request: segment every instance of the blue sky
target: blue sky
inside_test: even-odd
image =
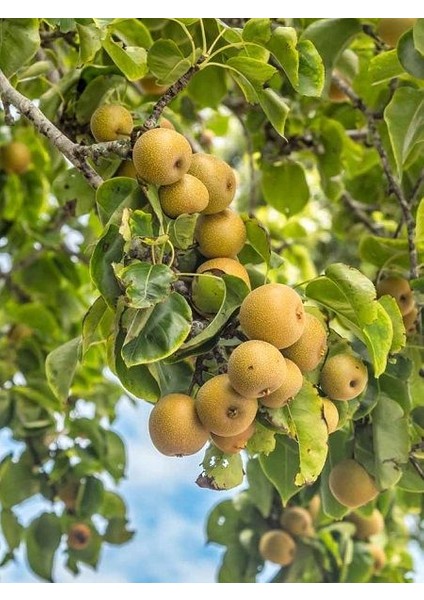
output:
[[[180,459],[161,456],[153,447],[148,436],[147,423],[150,406],[140,400],[135,407],[126,399],[122,399],[118,410],[119,416],[115,426],[127,442],[128,452],[128,476],[119,489],[126,499],[132,528],[137,530],[133,540],[125,546],[115,547],[105,544],[102,558],[97,571],[86,568],[76,579],[61,567],[60,555],[55,568],[55,581],[62,582],[122,583],[126,582],[145,583],[165,582],[178,583],[203,583],[214,582],[221,552],[219,547],[205,544],[204,528],[206,515],[213,505],[229,496],[228,492],[215,492],[198,488],[194,482],[200,471],[201,454]],[[26,566],[24,557],[20,556],[16,563],[0,571],[0,581],[5,582],[37,582]],[[21,512],[24,518],[38,510],[37,501],[28,501]],[[417,563],[420,568],[415,581],[424,582],[424,565],[422,558]],[[0,435],[0,447],[4,450],[7,442],[4,430]],[[266,580],[276,569],[268,567],[260,579]]]

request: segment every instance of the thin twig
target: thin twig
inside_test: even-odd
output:
[[[363,32],[368,36],[373,39],[375,43],[377,51],[380,52],[385,50],[389,48],[387,44],[379,37],[372,26],[364,23],[363,28]]]
[[[420,199],[420,195],[421,189],[424,183],[424,168],[416,181],[416,182],[411,192],[411,199],[410,204],[412,209]]]
[[[417,472],[420,477],[424,480],[424,471],[423,469],[417,460],[412,456],[410,456],[409,459],[412,465]]]
[[[342,200],[347,207],[352,210],[357,219],[369,229],[372,233],[376,235],[380,235],[382,231],[382,226],[377,224],[373,222],[359,204],[355,202],[349,194],[345,192],[342,196]]]
[[[418,255],[415,243],[415,223],[410,206],[401,188],[392,171],[389,158],[383,144],[377,125],[375,116],[373,112],[369,110],[363,101],[342,78],[333,75],[333,79],[336,84],[349,98],[354,106],[362,112],[366,118],[368,123],[368,127],[373,144],[379,155],[384,174],[389,184],[389,193],[393,193],[399,204],[406,227],[408,246],[410,261],[410,275],[412,280],[418,278]]]

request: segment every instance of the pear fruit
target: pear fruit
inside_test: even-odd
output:
[[[163,454],[169,456],[177,456],[190,455],[199,451],[206,444],[210,432],[201,424],[196,412],[194,399],[187,395],[179,393],[172,393],[162,397],[155,405],[150,413],[149,424],[149,433],[154,446]]]
[[[175,130],[175,127],[172,122],[168,119],[164,117],[162,117],[159,121],[159,127],[168,129]]]
[[[327,351],[327,331],[318,318],[309,313],[305,313],[305,325],[303,333],[300,337],[294,344],[283,350],[283,355],[297,364],[302,373],[306,373],[315,369],[323,359]]]
[[[84,523],[74,523],[70,528],[68,534],[68,545],[70,549],[78,551],[84,550],[89,544],[92,538],[92,532],[89,526]]]
[[[330,472],[329,481],[330,491],[340,504],[352,509],[355,509],[366,504],[375,498],[379,493],[374,481],[362,465],[352,459],[344,459],[335,465]]]
[[[337,408],[333,402],[326,398],[322,398],[323,406],[323,413],[324,419],[327,425],[328,430],[328,434],[330,434],[337,430],[338,425],[339,421],[339,414]]]
[[[413,293],[410,286],[409,281],[403,278],[395,276],[390,276],[379,281],[376,287],[378,297],[385,295],[389,295],[395,298],[403,317],[412,310],[415,304]]]
[[[368,374],[366,366],[359,358],[347,353],[342,353],[333,356],[327,359],[321,371],[320,378],[320,385],[325,394],[331,399],[346,401],[355,398],[361,394],[367,386],[368,378]]]
[[[265,396],[277,390],[283,383],[287,375],[287,370],[285,359],[275,346],[261,340],[251,340],[242,343],[234,349],[228,361],[228,375],[231,386],[240,394],[248,398]]]
[[[355,537],[364,541],[370,538],[371,536],[379,534],[384,530],[384,517],[378,509],[374,509],[370,517],[363,516],[357,513],[351,513],[347,518],[348,521],[353,523],[356,528]]]
[[[272,393],[261,398],[261,404],[269,408],[279,408],[285,405],[298,394],[303,385],[303,376],[297,365],[289,359],[286,358],[285,361],[287,370],[287,374],[285,379],[281,386]]]
[[[321,508],[321,499],[319,495],[320,494],[315,494],[311,499],[307,507],[307,509],[311,516],[313,521],[317,521]]]
[[[235,454],[239,452],[246,447],[247,443],[252,436],[255,432],[255,422],[253,422],[246,430],[234,436],[226,437],[218,436],[215,434],[211,434],[211,438],[213,442],[222,452],[231,454]]]
[[[280,522],[282,527],[293,536],[302,536],[309,537],[314,534],[313,521],[310,513],[304,508],[297,506],[285,508],[282,514]]]
[[[97,142],[104,142],[113,141],[121,139],[127,139],[131,134],[134,126],[133,119],[130,112],[124,107],[120,105],[110,104],[106,104],[98,107],[91,116],[90,124],[90,128],[93,136]]]
[[[259,544],[259,552],[263,559],[282,566],[286,566],[292,563],[295,557],[296,551],[296,544],[292,537],[287,532],[278,529],[268,531],[261,536]]]
[[[31,153],[27,145],[18,141],[13,141],[0,148],[0,163],[2,168],[6,173],[20,175],[27,171],[31,162]]]
[[[408,313],[403,316],[403,321],[404,325],[407,335],[410,335],[416,332],[416,328],[418,315],[418,310],[416,306],[413,306],[413,307]]]
[[[192,214],[200,212],[207,206],[209,199],[209,195],[207,189],[201,181],[189,174],[185,174],[176,182],[170,185],[163,186],[159,188],[159,199],[163,212],[169,217],[174,219],[180,215],[185,214]]]
[[[196,400],[196,407],[197,413],[205,428],[215,435],[226,437],[230,437],[235,436],[245,431],[253,422],[255,418],[258,406],[258,401],[254,398],[246,398],[237,393],[231,386],[228,375],[223,374],[214,376],[209,380],[199,389]]]
[[[413,27],[417,19],[415,18],[381,18],[378,23],[376,32],[379,37],[391,47],[395,47],[397,44],[400,38],[405,32]]]
[[[186,138],[179,133],[170,129],[164,128],[156,128],[143,133],[137,140],[133,149],[133,160],[136,171],[139,177],[148,183],[160,186],[165,185],[170,185],[181,179],[187,172],[190,166],[192,155],[192,150],[190,145]]]
[[[239,315],[241,328],[246,335],[251,339],[263,340],[281,349],[289,347],[299,339],[305,329],[305,311],[300,296],[289,286],[277,283],[272,283],[258,287],[247,295],[241,306]]]
[[[133,179],[137,179],[137,175],[133,162],[130,160],[123,160],[114,175],[114,177],[128,177]]]
[[[156,79],[152,76],[146,76],[139,80],[139,83],[142,90],[146,95],[156,96],[160,96],[164,94],[167,90],[169,86],[158,84]]]
[[[236,189],[236,179],[232,168],[224,161],[212,155],[203,153],[194,153],[189,171],[189,173],[201,180],[207,188],[209,193],[209,204],[203,211],[204,214],[213,214],[221,212],[229,206],[234,197]]]
[[[202,277],[194,277],[192,285],[192,299],[196,309],[203,314],[216,314],[220,309],[224,296],[224,283],[215,279],[223,274],[231,275],[242,279],[250,290],[250,282],[248,273],[243,265],[239,262],[231,258],[215,258],[202,263],[198,268],[196,273],[205,275]],[[207,277],[208,273],[211,276]]]
[[[369,544],[368,549],[373,559],[373,569],[374,573],[379,573],[384,567],[387,561],[386,553],[381,547],[374,544]]]
[[[239,215],[230,209],[226,209],[220,213],[208,215],[201,214],[198,219],[195,231],[195,237],[199,245],[199,250],[203,256],[210,258],[227,257],[234,258],[242,248],[246,241],[246,229],[243,221]]]

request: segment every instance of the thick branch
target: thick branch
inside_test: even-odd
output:
[[[104,180],[79,156],[79,145],[75,144],[60,131],[54,124],[50,122],[40,110],[27,98],[18,92],[9,82],[0,69],[0,94],[4,100],[12,105],[25,117],[32,122],[38,131],[48,139],[54,145],[58,148],[61,152],[77,169],[81,171],[92,187],[98,188]]]
[[[415,222],[412,214],[411,207],[392,171],[389,158],[383,144],[377,125],[374,113],[368,109],[363,101],[342,78],[333,75],[333,79],[336,84],[349,98],[354,106],[362,112],[368,121],[368,127],[372,141],[379,155],[384,174],[389,184],[389,190],[396,198],[402,212],[403,219],[406,225],[408,246],[410,261],[410,275],[412,280],[418,278],[418,257],[417,250],[415,246]]]

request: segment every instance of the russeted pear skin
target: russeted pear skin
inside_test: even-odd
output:
[[[285,509],[282,514],[280,522],[282,527],[289,533],[294,536],[302,536],[309,537],[314,534],[313,521],[311,515],[306,509],[298,506],[294,506]]]
[[[285,379],[281,386],[271,394],[264,396],[260,399],[261,404],[269,408],[279,408],[285,405],[298,394],[303,385],[303,376],[297,365],[289,359],[286,358],[285,361],[287,370],[287,374]]]
[[[261,536],[259,544],[259,552],[263,559],[282,566],[286,566],[292,563],[295,557],[296,551],[296,544],[292,537],[287,533],[279,529],[277,529],[268,531]]]
[[[378,509],[374,509],[370,517],[363,516],[357,513],[353,513],[348,516],[347,520],[353,523],[356,528],[355,537],[364,541],[368,539],[372,536],[381,533],[384,529],[384,520],[383,516]]]
[[[358,508],[366,504],[372,500],[379,494],[374,481],[365,469],[358,462],[353,459],[344,459],[335,465],[330,472],[329,481],[330,491],[339,503],[349,508],[354,509]]]
[[[213,214],[221,212],[229,206],[234,197],[236,189],[236,179],[232,168],[224,161],[212,155],[203,153],[194,153],[189,172],[189,173],[201,180],[207,188],[209,193],[209,204],[203,211],[204,214]]]
[[[311,516],[313,521],[315,522],[318,518],[321,508],[321,499],[319,495],[315,494],[311,499],[307,507],[307,509]]]
[[[258,406],[257,398],[246,398],[237,393],[230,384],[228,375],[223,374],[215,376],[209,380],[199,389],[196,400],[196,408],[198,416],[206,429],[219,436],[226,437],[236,436],[246,430],[253,422],[255,418]]]
[[[127,139],[131,134],[134,124],[131,114],[124,106],[113,104],[106,104],[98,107],[91,116],[90,124],[90,128],[93,136],[97,142],[104,142],[113,141],[121,139]]]
[[[413,27],[417,19],[415,18],[380,18],[376,31],[379,37],[391,47],[395,47],[397,44],[401,36],[409,29]]]
[[[194,399],[187,395],[179,393],[172,393],[162,397],[154,406],[150,414],[149,423],[149,431],[152,442],[159,452],[167,456],[181,456],[194,454],[204,446],[208,439],[209,433],[201,423],[196,412]]]
[[[275,346],[260,340],[251,340],[242,343],[234,349],[228,361],[228,374],[231,386],[240,394],[248,398],[255,397],[255,398],[264,396],[273,392],[281,386],[287,375],[287,370],[285,359]]]
[[[199,245],[199,250],[203,256],[210,258],[227,257],[234,258],[244,246],[247,237],[245,224],[239,215],[230,209],[226,209],[220,213],[208,215],[201,214],[197,220],[195,232],[195,237]]]
[[[305,311],[300,296],[290,287],[284,284],[272,283],[258,287],[248,294],[241,305],[239,317],[242,331],[251,339],[263,340],[281,349],[286,348],[296,342],[303,333],[305,325]]]
[[[379,281],[376,287],[378,297],[385,295],[389,295],[395,298],[403,317],[411,311],[415,304],[413,293],[410,286],[409,281],[403,278],[394,276],[390,276]]]
[[[250,290],[250,281],[248,273],[245,267],[237,260],[231,258],[227,258],[218,258],[207,260],[199,266],[196,272],[200,274],[210,272],[215,275],[218,275],[218,272],[222,271],[222,273],[237,277],[243,280]]]
[[[322,398],[323,406],[323,413],[324,419],[327,425],[328,434],[330,434],[337,430],[338,425],[339,421],[339,414],[337,408],[333,402],[326,398]]]
[[[92,538],[92,533],[90,528],[87,524],[83,523],[74,523],[70,528],[68,534],[68,545],[70,549],[78,551],[84,550],[89,544]]]
[[[320,385],[325,394],[332,400],[336,400],[347,401],[357,397],[363,392],[367,385],[368,379],[368,374],[366,366],[359,358],[347,353],[342,353],[333,356],[327,359],[321,371],[320,378]]]
[[[369,544],[368,549],[372,557],[374,562],[373,567],[374,573],[380,572],[384,567],[386,563],[387,559],[385,551],[381,547],[374,544]]]
[[[222,452],[231,454],[235,454],[239,452],[246,447],[248,441],[253,435],[255,431],[255,422],[253,422],[247,429],[239,434],[234,436],[228,437],[217,436],[216,434],[211,434],[211,438],[213,442]]]
[[[13,141],[0,148],[0,166],[6,173],[20,175],[26,172],[31,162],[31,153],[27,145],[18,141]]]
[[[133,149],[133,160],[137,173],[140,178],[148,183],[160,186],[165,185],[170,185],[176,182],[186,174],[190,166],[192,155],[192,150],[190,144],[184,136],[173,130],[159,127],[148,131],[142,134],[137,140]]]
[[[317,317],[309,313],[305,313],[305,327],[303,332],[299,339],[292,345],[284,349],[283,353],[285,357],[296,363],[302,373],[306,373],[315,369],[325,356],[327,349],[327,333],[325,328]]]
[[[414,306],[411,311],[410,311],[405,315],[403,317],[403,321],[404,325],[407,335],[409,335],[415,333],[416,329],[416,325],[418,316],[418,310],[416,306]]]
[[[159,188],[159,199],[163,212],[169,217],[173,219],[183,214],[191,214],[200,212],[207,206],[209,199],[209,195],[207,189],[201,181],[189,174],[184,174],[180,180],[170,185],[163,186]]]

